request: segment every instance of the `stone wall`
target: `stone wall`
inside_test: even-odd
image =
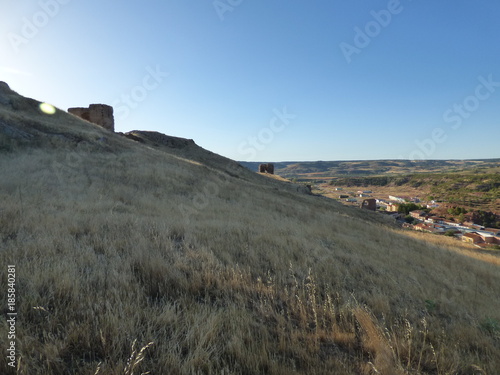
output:
[[[87,108],[83,108],[79,107],[75,108],[69,108],[68,112],[85,120],[91,122],[100,126],[110,131],[114,132],[114,126],[113,107],[107,105],[101,104],[92,104]]]

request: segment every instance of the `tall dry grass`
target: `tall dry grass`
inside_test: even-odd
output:
[[[293,188],[241,169],[226,160],[199,150],[161,151],[109,136],[109,143],[117,142],[121,147],[99,148],[91,142],[54,147],[24,148],[0,154],[0,285],[6,285],[6,264],[15,264],[17,271],[18,343],[18,374],[174,374],[496,374],[500,366],[500,333],[495,323],[500,319],[500,271],[496,263],[421,237],[411,237],[386,225],[381,217],[341,206],[328,200],[294,193]],[[5,354],[7,325],[3,317],[0,326],[0,350]],[[0,359],[0,373],[13,373],[3,355]],[[0,294],[0,307],[7,308],[5,292]]]

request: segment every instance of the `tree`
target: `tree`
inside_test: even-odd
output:
[[[398,213],[403,213],[407,215],[409,214],[409,212],[416,210],[423,210],[425,207],[418,205],[414,203],[403,203],[399,205]]]
[[[464,213],[460,213],[458,217],[458,221],[461,223],[463,223],[465,221],[465,217]]]
[[[406,223],[413,224],[415,220],[416,219],[411,216],[412,215],[407,215],[406,217],[405,215],[405,219]]]
[[[467,213],[467,210],[465,208],[461,207],[452,207],[447,210],[450,215],[454,215],[455,216]]]

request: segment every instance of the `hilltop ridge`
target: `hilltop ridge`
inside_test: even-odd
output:
[[[261,177],[243,168],[239,163],[207,150],[197,145],[194,140],[171,136],[158,132],[142,130],[134,130],[124,133],[111,131],[106,128],[82,119],[61,109],[54,108],[54,113],[46,114],[43,110],[43,102],[21,96],[14,91],[4,82],[0,82],[0,150],[11,151],[16,148],[27,148],[51,149],[58,148],[74,150],[106,152],[122,152],[138,147],[148,147],[164,151],[173,156],[180,157],[200,163],[207,167],[214,168],[248,180]],[[301,185],[292,184],[288,182],[277,185],[286,190],[306,192]]]

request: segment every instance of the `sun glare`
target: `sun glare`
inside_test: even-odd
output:
[[[46,114],[51,115],[55,114],[56,110],[56,108],[50,104],[46,103],[40,103],[39,107],[42,112]]]

